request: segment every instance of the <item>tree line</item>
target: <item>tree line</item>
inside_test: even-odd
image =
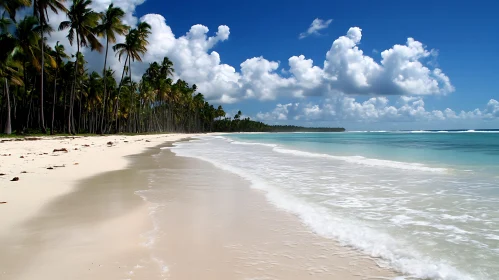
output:
[[[65,0],[0,0],[0,80],[1,85],[0,104],[0,126],[7,135],[13,132],[20,134],[37,132],[54,134],[59,133],[122,133],[236,131],[284,131],[285,127],[278,128],[248,119],[240,119],[241,111],[233,118],[227,118],[222,106],[215,107],[206,101],[202,93],[197,92],[197,87],[182,80],[173,81],[173,63],[166,57],[161,61],[151,63],[139,81],[132,80],[132,62],[141,62],[149,44],[148,38],[151,33],[151,26],[143,21],[133,28],[123,23],[124,11],[111,3],[103,13],[94,12],[90,7],[93,0],[73,0],[68,9],[64,4]],[[64,45],[48,46],[46,39],[55,29],[66,32],[69,43],[77,48],[75,53],[67,53]],[[104,61],[101,72],[90,71],[82,53],[83,48],[103,53]],[[124,67],[117,74],[107,66],[109,55],[116,55]],[[54,24],[50,21],[49,12],[66,14],[67,20]],[[22,9],[33,11],[21,19],[16,21],[16,14]],[[118,37],[124,37],[124,41],[117,42]]]
[[[222,118],[215,120],[211,131],[218,132],[343,132],[346,130],[343,128],[321,127],[306,127],[291,125],[269,125],[262,122],[254,121],[249,118],[241,119],[242,112],[240,111],[232,118]]]

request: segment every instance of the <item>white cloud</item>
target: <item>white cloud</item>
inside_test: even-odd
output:
[[[309,121],[341,121],[371,123],[380,122],[417,122],[455,120],[489,120],[499,118],[499,102],[493,99],[490,100],[484,109],[476,109],[472,111],[462,111],[458,113],[451,109],[429,111],[425,109],[425,103],[422,98],[414,98],[400,97],[393,106],[387,97],[373,97],[363,102],[358,102],[354,98],[344,95],[339,95],[332,98],[328,98],[317,104],[310,103],[278,104],[271,112],[260,112],[256,115],[256,119],[263,121],[285,121],[290,120]]]
[[[310,26],[307,30],[299,35],[299,39],[302,39],[311,35],[320,35],[319,31],[326,28],[331,24],[332,20],[333,19],[324,20],[317,18],[315,19],[314,19]]]
[[[487,107],[487,109],[491,117],[499,117],[499,101],[495,100],[496,99],[492,99],[488,102]]]
[[[299,105],[299,103],[289,103],[287,104],[277,104],[275,109],[273,111],[265,113],[259,113],[256,115],[256,119],[259,120],[267,120],[284,121],[288,120],[288,115],[293,114],[297,109]]]
[[[276,71],[279,66],[279,62],[269,61],[262,57],[248,59],[241,64],[241,75],[242,93],[245,98],[257,98],[263,100],[268,100],[275,99],[278,92],[290,89],[292,85],[296,83],[293,78],[282,78]]]
[[[370,57],[365,55],[358,47],[362,37],[362,30],[357,27],[352,27],[348,31],[346,36],[342,36],[333,42],[332,46],[326,55],[326,60],[324,64],[324,70],[329,86],[347,94],[403,95],[420,95],[445,94],[455,91],[449,79],[438,67],[432,71],[422,61],[431,54],[421,43],[411,38],[407,40],[406,45],[396,45],[381,53],[382,60],[380,65]]]

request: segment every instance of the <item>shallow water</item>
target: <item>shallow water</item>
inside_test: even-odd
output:
[[[250,180],[254,188],[265,190],[270,201],[277,206],[298,215],[305,224],[320,235],[338,240],[343,244],[354,247],[367,254],[382,258],[384,263],[407,275],[418,278],[441,279],[499,279],[499,157],[499,134],[478,132],[422,133],[308,133],[284,134],[234,134],[222,137],[206,137],[200,140],[176,145],[172,151],[178,155],[202,159]]]

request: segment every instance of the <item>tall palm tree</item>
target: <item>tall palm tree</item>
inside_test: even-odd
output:
[[[34,0],[33,7],[34,5],[34,16],[38,19],[41,29],[41,39],[42,37],[41,46],[41,64],[40,87],[40,120],[41,126],[43,133],[47,133],[46,132],[44,121],[44,98],[44,81],[45,61],[44,63],[45,52],[44,47],[45,43],[44,32],[48,30],[44,30],[44,26],[47,26],[49,21],[48,12],[49,9],[57,15],[59,11],[67,12],[67,10],[63,3],[66,0]]]
[[[7,115],[5,128],[4,133],[8,134],[12,134],[11,117],[11,109],[9,87],[9,82],[14,85],[20,86],[24,84],[20,76],[19,69],[20,71],[21,67],[13,58],[14,55],[17,50],[17,40],[11,34],[7,33],[2,33],[0,36],[0,82],[3,83],[4,89],[4,94],[6,95],[7,107]]]
[[[50,134],[53,135],[54,133],[55,108],[56,107],[57,95],[57,83],[58,75],[60,70],[63,66],[63,59],[66,59],[70,57],[65,53],[65,49],[63,45],[59,45],[59,41],[58,41],[55,46],[53,52],[52,50],[51,54],[55,61],[54,74],[54,90],[53,97],[52,112],[51,125]]]
[[[125,55],[126,57],[121,81],[118,90],[118,102],[122,83],[125,71],[127,68],[127,61],[128,63],[128,73],[130,78],[132,78],[131,63],[133,61],[137,61],[142,62],[142,58],[141,56],[145,54],[147,50],[148,41],[147,39],[150,33],[151,26],[147,23],[141,22],[136,29],[132,29],[126,34],[124,43],[119,43],[113,46],[113,50],[117,53],[119,60]],[[130,104],[130,114],[133,105],[133,101]],[[115,112],[115,118],[117,115],[117,109]],[[131,97],[134,95],[132,93]]]
[[[59,30],[69,29],[67,37],[72,46],[76,38],[77,52],[76,54],[73,85],[71,91],[69,116],[68,117],[68,132],[75,134],[74,125],[72,127],[73,117],[73,110],[75,94],[75,89],[77,81],[78,64],[77,59],[80,53],[80,46],[86,47],[90,46],[91,50],[102,51],[103,46],[97,39],[95,30],[101,17],[101,14],[95,12],[89,7],[93,1],[90,0],[74,0],[67,14],[69,20],[61,22],[59,26]]]
[[[126,13],[120,8],[110,4],[108,8],[103,15],[101,20],[101,24],[97,27],[98,35],[106,37],[105,58],[103,72],[103,78],[106,74],[107,69],[107,59],[108,55],[109,43],[116,43],[116,35],[124,35],[129,28],[129,27],[121,22]],[[100,132],[103,133],[107,96],[107,79],[104,79],[104,87],[103,98],[102,115],[100,127]]]
[[[16,28],[14,34],[18,44],[22,50],[22,59],[24,64],[31,63],[36,69],[41,69],[41,66],[38,60],[39,48],[39,44],[40,38],[39,33],[37,29],[38,25],[38,19],[33,16],[28,16],[16,24]]]

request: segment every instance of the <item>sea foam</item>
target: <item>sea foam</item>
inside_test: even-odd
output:
[[[275,144],[262,143],[256,142],[248,142],[234,141],[229,139],[225,139],[232,144],[241,145],[256,145],[268,147],[273,148],[273,151],[280,153],[287,154],[304,157],[321,158],[325,158],[334,160],[338,160],[356,164],[371,166],[376,167],[385,167],[408,170],[424,171],[429,172],[446,172],[449,171],[445,168],[429,167],[424,165],[420,163],[412,163],[378,159],[368,158],[361,156],[337,156],[328,154],[316,153],[309,152],[285,148],[279,146]]]

